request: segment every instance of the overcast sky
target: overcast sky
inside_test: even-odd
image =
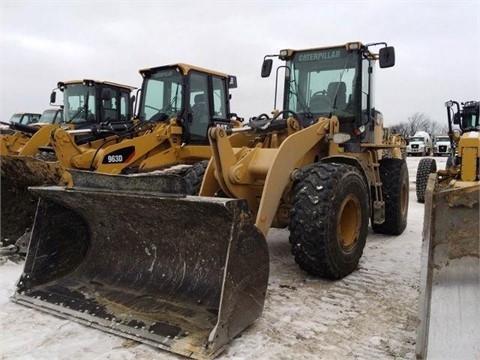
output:
[[[396,48],[396,67],[378,70],[376,106],[384,114],[386,125],[392,125],[404,121],[414,113],[421,112],[442,124],[446,124],[445,101],[452,99],[457,101],[480,100],[480,0],[468,1],[157,1],[16,1],[1,0],[1,120],[8,120],[13,113],[23,111],[41,112],[49,107],[49,94],[58,81],[89,78],[116,82],[138,87],[142,84],[139,69],[181,62],[189,63],[235,75],[238,79],[238,88],[232,91],[232,110],[246,118],[272,111],[274,102],[274,76],[264,79],[259,76],[264,55],[277,53],[282,48],[299,49],[341,44],[352,41],[385,42]]]

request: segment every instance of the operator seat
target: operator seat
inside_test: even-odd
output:
[[[330,82],[327,88],[327,96],[331,99],[332,108],[335,102],[335,107],[339,110],[344,110],[347,104],[346,97],[346,86],[345,82]],[[336,102],[335,100],[336,97]]]
[[[192,113],[192,121],[190,125],[190,134],[195,136],[195,138],[201,137],[202,140],[206,140],[207,134],[207,130],[209,122],[209,118],[207,109],[207,105],[205,103],[205,98],[204,94],[197,94],[194,98],[194,104],[191,109]]]
[[[194,104],[192,107],[192,111],[195,119],[196,116],[197,118],[206,113],[205,100],[204,94],[196,94],[194,98]]]

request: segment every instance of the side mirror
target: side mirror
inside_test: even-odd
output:
[[[461,125],[461,114],[459,113],[455,113],[453,120],[453,123],[457,125]]]
[[[395,64],[395,54],[394,47],[388,47],[388,46],[380,49],[379,54],[379,62],[380,68],[384,68],[393,67]]]
[[[228,75],[228,88],[230,89],[237,88],[237,78],[236,76]]]
[[[133,95],[130,97],[129,110],[129,116],[131,117],[135,117],[135,110],[136,105],[135,100],[136,102],[136,97],[137,96]],[[138,92],[137,93],[138,95]]]
[[[272,59],[264,59],[262,66],[261,73],[261,77],[264,78],[269,77],[271,73],[273,61]]]
[[[56,93],[57,92],[53,91],[50,96],[50,105],[51,105],[55,104],[56,100]]]

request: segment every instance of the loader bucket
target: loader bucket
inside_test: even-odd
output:
[[[253,224],[252,216],[244,200],[195,197],[155,192],[80,188],[38,187],[32,189],[40,198],[24,270],[13,297],[16,302],[185,356],[200,359],[213,358],[223,350],[228,342],[262,314],[268,280],[269,264],[268,249],[264,237]]]
[[[425,211],[423,235],[419,306],[420,327],[417,336],[416,348],[417,358],[473,359],[480,357],[480,301],[480,252],[479,221],[480,183],[470,183],[466,186],[453,188],[436,188],[436,174],[431,174],[428,182],[425,200]]]
[[[57,185],[63,172],[58,163],[52,162],[48,162],[29,156],[6,156],[0,155],[1,171],[1,202],[2,206],[1,217],[1,230],[2,238],[7,238],[13,242],[23,234],[27,228],[31,228],[33,223],[37,204],[37,200],[33,193],[28,191],[28,186],[49,185]]]
[[[50,185],[57,185],[63,173],[63,171],[58,162],[53,162],[47,161],[31,156],[11,156],[8,155],[0,157],[1,169],[1,176],[15,182],[15,186],[25,188],[29,186]]]

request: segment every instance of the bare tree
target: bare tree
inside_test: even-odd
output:
[[[419,131],[424,131],[428,133],[432,136],[436,134],[445,134],[448,132],[448,128],[447,124],[440,124],[439,122],[433,121],[429,118],[429,116],[421,112],[417,112],[409,116],[407,121],[402,122],[392,125],[391,128],[393,132],[401,135],[405,138],[412,136]]]
[[[432,122],[429,117],[425,114],[421,112],[417,112],[408,117],[407,122],[407,127],[408,135],[411,136],[415,134],[416,132],[420,131],[424,131],[428,132]]]
[[[392,133],[399,134],[404,138],[407,138],[409,135],[408,123],[404,122],[400,122],[402,123],[394,124],[392,127],[391,125]]]
[[[446,134],[448,131],[448,125],[443,123],[440,123],[436,121],[432,121],[427,131],[428,133],[432,135],[439,134]]]

